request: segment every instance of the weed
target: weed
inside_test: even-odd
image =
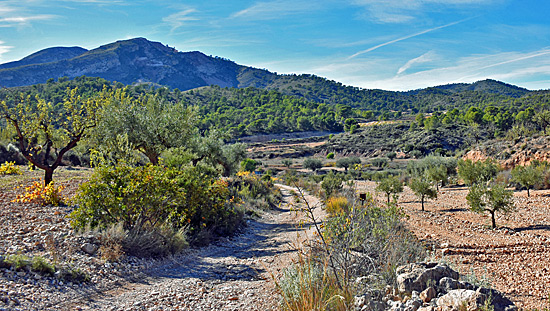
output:
[[[31,266],[31,270],[34,271],[45,274],[53,275],[55,271],[55,267],[44,258],[39,256],[37,256],[32,258]]]
[[[21,254],[18,254],[14,255],[10,255],[6,257],[5,262],[6,262],[12,266],[16,270],[21,270],[25,269],[29,266],[30,266],[32,262],[30,257]]]

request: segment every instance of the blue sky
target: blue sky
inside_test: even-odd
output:
[[[471,82],[491,78],[532,89],[550,89],[550,1],[543,0],[306,0],[232,1],[228,0],[190,1],[148,0],[1,0],[0,5],[0,63],[16,60],[44,48],[55,46],[80,46],[90,49],[118,40],[139,37],[161,42],[182,51],[198,50],[206,54],[228,58],[238,63],[281,73],[310,73],[351,85],[369,89],[406,90],[457,82]]]

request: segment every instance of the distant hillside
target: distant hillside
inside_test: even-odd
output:
[[[78,53],[72,48],[61,48],[47,49],[36,53],[19,61],[3,65],[0,70],[0,84],[9,87],[29,85],[46,82],[50,78],[56,79],[64,76],[71,78],[85,75],[98,77],[127,84],[144,83],[152,83],[186,90],[214,84],[223,87],[239,87],[240,83],[238,79],[240,75],[254,76],[254,72],[260,70],[239,65],[229,60],[207,56],[199,52],[181,52],[157,42],[152,42],[142,38],[137,38],[108,44],[92,50]],[[260,75],[265,76],[273,75],[264,70]],[[75,54],[63,53],[68,49]],[[53,54],[60,55],[56,58],[49,56]],[[45,61],[42,55],[48,55]]]
[[[490,105],[501,106],[537,94],[537,101],[546,101],[548,91],[535,92],[494,80],[479,81],[471,84],[452,84],[405,92],[361,89],[312,75],[280,75],[268,71],[240,65],[226,59],[208,56],[200,52],[181,52],[158,42],[153,42],[143,38],[136,38],[112,43],[88,51],[79,47],[65,48],[60,47],[46,49],[33,54],[19,61],[0,65],[0,85],[9,87],[33,85],[62,77],[72,78],[83,76],[97,77],[129,85],[144,84],[167,87],[184,91],[213,85],[223,87],[245,88],[252,87],[268,90],[275,90],[283,94],[303,98],[309,101],[334,105],[344,105],[363,110],[365,119],[379,116],[383,119],[391,119],[399,117],[401,113],[415,114],[419,112],[443,111],[473,106],[482,107]]]
[[[0,69],[4,69],[21,67],[29,65],[37,64],[41,64],[60,61],[70,59],[79,56],[88,51],[86,49],[79,47],[51,47],[32,54],[18,61],[15,61],[3,64],[0,64]]]

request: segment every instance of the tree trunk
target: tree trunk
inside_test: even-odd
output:
[[[44,180],[45,186],[48,186],[53,180],[53,176],[54,168],[48,168],[46,169],[45,170],[45,176]]]
[[[390,195],[392,194],[388,193],[387,196],[387,204],[389,207],[390,203]]]
[[[422,211],[426,211],[424,209],[424,195],[423,197],[422,195],[421,200]]]
[[[490,211],[492,220],[492,229],[495,229],[496,227],[495,215],[495,211]]]
[[[527,190],[528,197],[530,197],[530,190],[529,192],[530,187],[528,185]]]

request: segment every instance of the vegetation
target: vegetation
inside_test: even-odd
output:
[[[389,207],[390,203],[390,197],[393,196],[393,201],[397,203],[398,194],[402,192],[403,190],[403,184],[399,179],[398,177],[392,176],[388,176],[387,178],[383,179],[377,184],[376,191],[385,193],[387,197],[387,204]]]
[[[426,198],[432,199],[437,197],[437,190],[433,189],[431,183],[422,177],[415,177],[410,180],[409,185],[410,188],[421,201],[422,211],[424,211],[424,202]]]
[[[470,206],[472,211],[479,213],[490,212],[492,228],[496,228],[496,224],[495,215],[497,212],[505,214],[511,212],[514,206],[512,199],[513,195],[512,191],[506,189],[505,185],[496,183],[492,184],[490,187],[483,183],[480,183],[472,185],[466,198]]]
[[[486,184],[496,176],[499,170],[499,168],[495,161],[491,159],[487,159],[484,161],[479,161],[475,162],[471,160],[458,160],[458,174],[464,181],[469,186],[480,183],[484,183]]]
[[[354,165],[361,164],[361,160],[357,157],[348,157],[344,158],[341,158],[336,161],[336,166],[339,167],[344,168],[346,172],[347,172],[349,168],[353,167]]]
[[[548,165],[543,165],[540,163],[533,162],[529,165],[523,166],[518,166],[514,167],[511,172],[512,180],[518,183],[527,189],[528,198],[530,195],[529,190],[538,184],[542,183],[544,175],[544,171],[548,168],[545,167]]]
[[[19,150],[24,157],[35,166],[45,171],[44,183],[46,187],[53,181],[53,172],[61,163],[64,154],[76,146],[79,141],[88,135],[97,124],[99,111],[109,95],[106,89],[91,98],[87,99],[80,96],[77,88],[67,91],[62,101],[57,105],[39,97],[33,98],[29,95],[19,94],[12,94],[0,103],[0,113],[15,130],[18,143]]]
[[[308,158],[304,160],[303,165],[304,168],[309,169],[314,172],[319,169],[322,168],[322,164],[321,160],[313,158]]]
[[[312,249],[302,249],[300,260],[285,271],[283,277],[277,283],[283,297],[283,308],[290,310],[348,310],[353,303],[353,296],[365,288],[383,288],[387,285],[393,285],[395,281],[395,268],[405,263],[420,260],[425,256],[425,252],[420,244],[409,231],[400,223],[403,215],[396,206],[378,207],[370,195],[364,203],[358,202],[354,189],[344,188],[326,201],[326,207],[330,217],[324,222],[324,229],[314,226],[320,237],[319,243],[312,243]],[[316,223],[312,209],[299,188],[303,212]],[[361,277],[363,284],[355,281]]]

